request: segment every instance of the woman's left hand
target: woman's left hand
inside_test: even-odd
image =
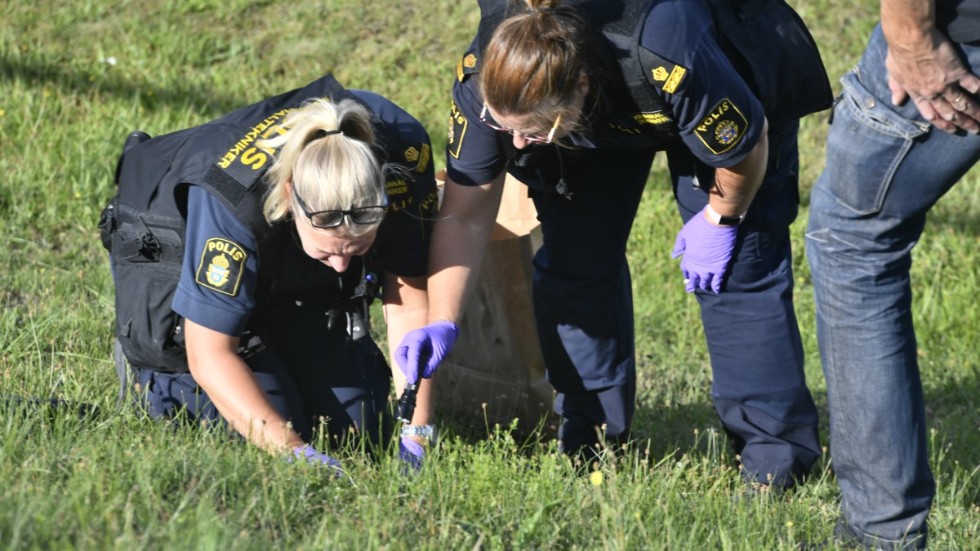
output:
[[[672,255],[675,259],[682,256],[680,266],[685,282],[687,292],[693,292],[698,289],[720,293],[728,266],[733,254],[737,233],[737,226],[718,226],[709,222],[703,210],[689,220],[678,233]]]
[[[399,458],[409,467],[415,472],[421,469],[425,456],[425,452],[423,446],[411,438],[406,436],[401,436],[399,446]]]

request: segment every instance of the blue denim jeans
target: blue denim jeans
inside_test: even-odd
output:
[[[838,536],[871,547],[887,549],[923,548],[927,540],[926,519],[936,490],[928,462],[926,421],[911,308],[912,295],[910,281],[911,251],[924,229],[927,212],[980,157],[980,137],[966,133],[948,134],[926,123],[910,100],[901,106],[892,106],[885,67],[886,44],[879,28],[875,29],[859,65],[842,78],[843,92],[834,110],[828,136],[826,166],[812,191],[806,249],[814,283],[819,344],[828,389],[831,457],[843,497]],[[975,73],[980,73],[980,48],[959,46]]]

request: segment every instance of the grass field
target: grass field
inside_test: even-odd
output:
[[[457,57],[468,44],[478,20],[474,2],[333,0],[284,2],[232,0],[0,2],[0,214],[0,395],[56,397],[98,405],[99,414],[79,418],[68,408],[2,407],[0,415],[0,546],[12,549],[795,549],[800,541],[827,539],[837,514],[839,495],[829,460],[821,461],[811,482],[785,496],[742,501],[740,481],[709,400],[710,372],[695,302],[680,286],[670,250],[678,225],[663,161],[658,160],[631,238],[640,376],[635,430],[640,450],[610,462],[594,477],[578,477],[549,440],[526,438],[505,427],[488,426],[476,434],[442,418],[443,440],[418,477],[403,477],[395,457],[373,462],[354,449],[339,454],[355,484],[338,483],[312,467],[288,463],[218,434],[150,421],[115,404],[116,381],[110,358],[114,293],[95,222],[113,191],[112,172],[122,139],[134,128],[158,134],[197,124],[263,97],[303,85],[329,70],[348,87],[375,90],[404,107],[428,127],[437,153],[445,148],[449,90]],[[980,363],[976,338],[980,331],[976,253],[980,240],[980,193],[973,170],[931,214],[929,228],[915,251],[915,311],[931,435],[931,458],[940,488],[931,522],[934,549],[976,549],[980,540]],[[822,168],[826,112],[805,118],[801,133],[803,206],[793,227],[798,311],[811,387],[823,413],[827,404],[814,333],[812,290],[802,248],[808,190]],[[856,61],[875,20],[875,4],[836,0],[795,0],[820,45],[833,84]]]

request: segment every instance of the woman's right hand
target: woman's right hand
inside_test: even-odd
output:
[[[428,378],[432,376],[441,362],[451,350],[459,334],[459,330],[455,323],[444,320],[438,320],[428,325],[409,332],[405,335],[396,351],[396,361],[408,384],[412,385],[416,384],[420,378]]]

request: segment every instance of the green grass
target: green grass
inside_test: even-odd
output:
[[[331,480],[316,469],[284,462],[216,432],[152,421],[115,405],[115,375],[110,362],[114,293],[96,228],[99,212],[112,193],[114,162],[123,137],[136,127],[157,134],[192,125],[268,95],[303,85],[330,70],[348,87],[371,89],[389,97],[419,118],[429,130],[437,153],[445,147],[449,94],[455,63],[478,22],[473,2],[429,2],[184,0],[171,2],[38,0],[31,3],[3,2],[0,42],[0,266],[0,394],[60,398],[99,405],[100,414],[80,420],[67,408],[1,408],[0,420],[0,544],[11,549],[269,549],[527,549],[794,549],[798,541],[829,537],[840,497],[828,462],[821,461],[812,481],[788,496],[742,501],[738,474],[709,401],[710,372],[695,301],[682,291],[669,253],[678,224],[662,160],[658,160],[631,238],[640,372],[636,421],[637,447],[603,465],[600,485],[576,473],[548,439],[528,438],[473,416],[476,432],[457,419],[440,418],[444,439],[420,476],[405,478],[389,453],[374,462],[357,449],[339,453],[354,483]],[[931,522],[935,549],[968,549],[980,539],[980,368],[974,336],[980,333],[980,315],[971,306],[980,287],[975,266],[980,233],[980,194],[975,170],[932,211],[929,228],[915,252],[916,314],[932,443],[931,454],[940,488]],[[808,192],[822,167],[825,112],[805,119],[801,134],[803,209],[793,228],[798,312],[806,350],[807,373],[821,412],[827,408],[813,326],[813,301],[802,244]],[[875,19],[873,3],[859,8],[842,0],[796,1],[799,11],[810,23],[837,91],[837,77],[854,65]]]

